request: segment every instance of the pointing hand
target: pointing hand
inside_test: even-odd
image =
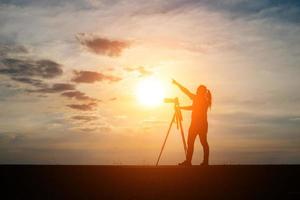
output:
[[[172,83],[176,85],[179,83],[174,79],[172,79]]]

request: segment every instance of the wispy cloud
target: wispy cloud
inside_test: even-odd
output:
[[[110,98],[109,101],[116,101],[117,99],[117,97],[112,97],[114,98]]]
[[[69,107],[73,109],[84,111],[90,111],[94,109],[97,105],[97,103],[90,103],[86,104],[70,104],[66,106]]]
[[[6,58],[2,60],[1,59],[2,67],[0,64],[0,72],[1,74],[5,74],[11,76],[20,76],[24,77],[28,76],[32,77],[49,78],[53,78],[62,75],[63,71],[61,65],[51,60],[44,59],[44,60],[22,59]]]
[[[37,87],[41,88],[45,88],[48,87],[46,83],[44,83],[44,81],[37,79],[35,79],[27,77],[11,77],[12,80],[23,83],[31,85]]]
[[[267,1],[269,0],[258,1],[260,0],[253,1],[239,0],[235,1],[231,1],[227,0],[228,1],[209,1],[203,2],[199,4],[215,11],[223,12],[232,17],[237,18],[245,18],[249,20],[254,19],[262,19],[264,18],[273,19],[277,21],[287,23],[287,22],[292,23],[300,23],[300,5],[299,1],[287,0]]]
[[[75,85],[67,83],[54,83],[53,85],[44,87],[40,89],[34,90],[27,90],[31,92],[44,93],[56,93],[70,90],[74,90],[75,89]]]
[[[58,83],[48,84],[45,80],[57,78],[63,74],[62,65],[52,60],[48,59],[34,59],[29,56],[27,48],[21,45],[13,45],[0,45],[0,51],[1,55],[0,60],[0,74],[4,75],[8,77],[12,80],[17,82],[26,84],[34,87],[37,89],[24,89],[28,92],[45,93],[55,93],[75,89],[75,85],[67,83]],[[23,54],[25,55],[25,57],[19,56]]]
[[[71,99],[75,99],[81,101],[101,101],[99,100],[88,96],[84,93],[79,91],[67,91],[69,92],[65,92],[61,94],[62,96],[67,97]]]
[[[105,81],[116,82],[121,80],[121,78],[116,76],[111,75],[107,75],[102,73],[90,71],[74,71],[74,76],[72,79],[73,82],[80,83],[91,83]]]
[[[99,118],[95,116],[78,115],[76,116],[74,116],[71,118],[75,120],[87,122],[96,120]]]
[[[125,67],[124,69],[129,72],[138,72],[141,77],[148,76],[152,75],[153,73],[153,72],[149,70],[142,66],[138,66],[140,67]]]
[[[26,47],[22,45],[10,44],[3,44],[1,45],[0,46],[0,58],[3,57],[8,57],[8,55],[13,54],[27,54],[29,52],[27,48]]]
[[[76,37],[80,44],[86,48],[87,50],[96,54],[109,56],[112,57],[117,57],[121,55],[122,51],[130,46],[130,42],[122,40],[112,40],[105,38],[99,37],[94,35],[83,33],[79,33]]]

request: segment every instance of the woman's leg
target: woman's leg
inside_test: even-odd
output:
[[[199,134],[200,138],[200,141],[202,145],[203,149],[203,156],[204,154],[203,163],[201,164],[205,165],[208,165],[209,159],[209,146],[207,140],[207,127],[204,127],[204,130],[200,132],[202,133]]]
[[[188,135],[188,146],[186,160],[187,162],[191,163],[192,158],[194,150],[194,144],[197,134],[196,130],[192,127],[190,127]]]

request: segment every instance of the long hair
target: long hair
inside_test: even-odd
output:
[[[205,85],[200,85],[197,90],[197,95],[198,93],[202,94],[202,96],[205,100],[207,104],[208,107],[211,108],[212,102],[212,96],[210,90],[208,89],[207,88]]]
[[[212,97],[211,93],[209,89],[207,89],[207,98],[208,106],[211,110],[212,101]]]

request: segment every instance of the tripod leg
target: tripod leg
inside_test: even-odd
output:
[[[176,113],[174,113],[174,115],[170,124],[165,138],[160,152],[158,159],[156,163],[156,165],[157,167],[159,162],[163,151],[168,137],[173,123],[174,123],[175,117],[176,117]]]
[[[187,154],[187,147],[185,138],[184,133],[183,126],[182,125],[182,121],[179,119],[178,118],[180,130],[182,138],[184,148],[185,154],[186,156]]]

